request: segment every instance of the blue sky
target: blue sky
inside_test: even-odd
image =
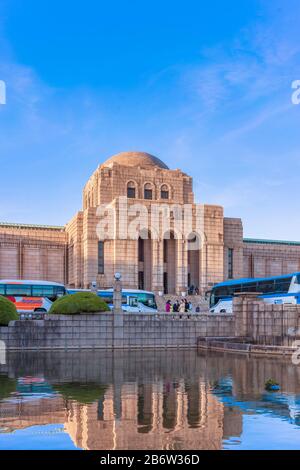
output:
[[[224,204],[226,216],[243,218],[245,236],[252,237],[300,240],[300,219],[297,213],[300,163],[299,139],[300,121],[300,107],[291,104],[291,82],[300,78],[300,5],[298,0],[242,0],[240,8],[235,0],[217,0],[213,2],[193,0],[138,1],[134,0],[73,2],[65,0],[0,0],[0,80],[5,80],[7,87],[7,104],[0,106],[0,221],[53,224],[65,224],[81,206],[81,195],[84,184],[97,165],[115,153],[128,150],[147,151],[161,158],[172,168],[180,168],[193,176],[197,202]]]

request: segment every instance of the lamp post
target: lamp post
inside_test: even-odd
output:
[[[113,300],[114,310],[114,314],[121,314],[123,313],[122,306],[122,285],[121,280],[122,276],[118,271],[114,276],[115,281],[114,283]]]

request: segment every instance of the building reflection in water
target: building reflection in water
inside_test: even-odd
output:
[[[16,379],[15,391],[10,390],[9,396],[0,396],[0,429],[7,432],[35,425],[61,423],[76,447],[90,450],[137,449],[221,449],[225,439],[242,436],[242,414],[255,412],[255,407],[268,407],[269,397],[265,397],[263,387],[266,377],[280,377],[281,381],[289,379],[287,385],[295,393],[299,383],[299,371],[287,363],[268,359],[250,359],[244,356],[205,355],[190,351],[144,353],[132,352],[122,357],[113,353],[74,354],[60,353],[39,354],[11,355],[6,372],[10,380]],[[279,403],[270,402],[270,406],[282,417],[290,411],[282,399]],[[30,384],[30,389],[24,389],[24,376],[26,385]]]
[[[65,428],[78,448],[89,449],[218,449],[222,447],[224,419],[224,406],[208,391],[206,385],[200,382],[187,390],[184,382],[176,384],[157,382],[159,383],[142,385],[135,383],[123,384],[121,390],[120,403],[115,402],[113,386],[109,387],[102,398],[95,403],[85,405],[74,401],[66,402],[66,415]],[[239,412],[240,422],[237,428],[237,434],[241,432],[241,415]]]

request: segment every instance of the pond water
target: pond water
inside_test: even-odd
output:
[[[250,357],[240,354],[207,353],[193,350],[189,351],[166,350],[162,351],[72,352],[32,352],[8,354],[5,365],[0,365],[0,449],[89,449],[93,450],[132,449],[176,450],[201,449],[300,449],[300,367],[293,365],[289,359]],[[281,387],[280,392],[265,392],[264,383],[271,378],[277,380]]]

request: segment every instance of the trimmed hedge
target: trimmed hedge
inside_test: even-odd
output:
[[[96,294],[89,292],[84,292],[82,293],[76,293],[71,295],[67,295],[58,299],[53,303],[49,312],[51,314],[73,315],[77,315],[83,313],[92,313],[110,311],[108,305],[100,298]]]
[[[16,308],[13,302],[2,296],[0,296],[0,326],[8,326],[9,322],[11,321],[18,320],[19,318]]]

